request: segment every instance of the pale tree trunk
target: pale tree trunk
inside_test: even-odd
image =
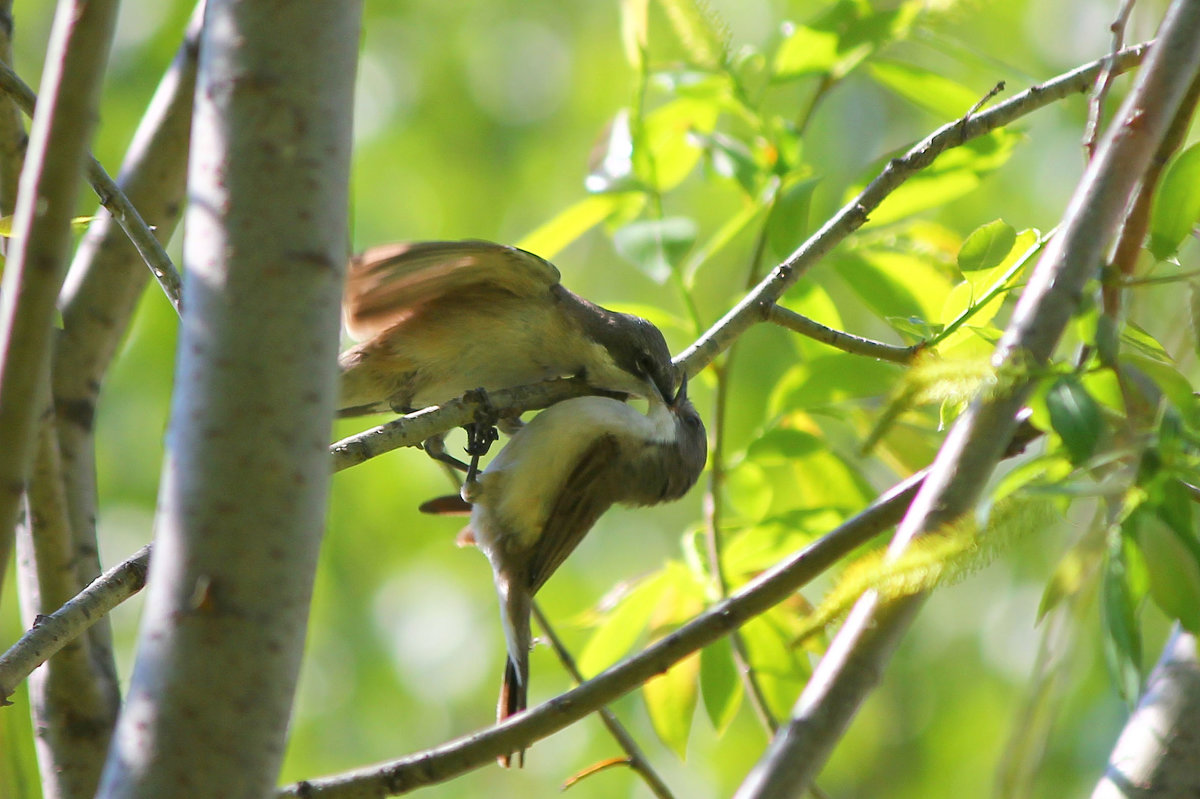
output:
[[[133,678],[100,788],[101,797],[261,797],[273,794],[302,651],[330,472],[327,444],[334,403],[339,299],[345,256],[351,101],[359,32],[359,3],[345,0],[275,4],[212,0],[207,9],[200,56],[186,214],[184,307],[152,565]]]
[[[58,4],[48,46],[40,100],[32,125],[28,154],[21,175],[13,220],[13,234],[0,300],[0,542],[7,542],[23,495],[26,509],[19,542],[21,599],[28,624],[40,613],[54,610],[79,590],[71,560],[71,533],[61,477],[61,460],[50,405],[49,368],[55,328],[55,307],[71,247],[70,226],[84,174],[88,141],[96,123],[101,79],[105,69],[117,7],[115,0],[64,0]],[[115,672],[106,649],[97,659],[84,641],[66,647],[53,664],[35,673],[30,684],[43,793],[49,799],[74,799],[92,795],[102,766],[117,705]],[[0,179],[10,180],[20,145],[7,149]],[[7,543],[0,543],[0,560],[6,557]],[[12,128],[4,136],[18,136]],[[7,104],[0,111],[8,118]]]
[[[1177,628],[1171,636],[1139,702],[1114,748],[1105,774],[1092,795],[1092,799],[1190,799],[1200,796],[1200,658],[1196,636]]]

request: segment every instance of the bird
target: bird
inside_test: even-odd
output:
[[[342,312],[347,333],[358,342],[340,355],[340,417],[391,411],[405,412],[440,404],[475,389],[493,391],[565,376],[579,376],[591,387],[623,395],[666,400],[677,381],[669,350],[660,330],[642,317],[607,310],[580,297],[561,285],[559,269],[545,259],[519,248],[481,240],[399,242],[369,249],[349,260]]]
[[[608,397],[592,396],[562,400],[539,413],[513,436],[474,481],[465,482],[460,496],[439,498],[423,504],[421,510],[434,513],[470,512],[470,522],[459,538],[460,545],[475,544],[490,560],[508,652],[497,711],[498,722],[527,708],[531,603],[535,594],[575,548],[603,513],[616,503],[631,506],[647,506],[680,499],[701,474],[707,457],[706,428],[686,393],[686,378],[667,402],[651,398],[647,413]],[[501,765],[510,766],[513,755],[519,752],[500,757]]]

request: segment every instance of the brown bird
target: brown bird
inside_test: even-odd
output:
[[[634,396],[667,400],[676,380],[663,334],[646,319],[608,310],[583,299],[561,286],[559,271],[549,262],[524,250],[484,241],[469,240],[388,244],[370,249],[350,260],[342,310],[348,334],[359,343],[340,355],[341,382],[340,415],[412,410],[445,402],[473,389],[498,390],[565,376],[581,376],[591,387]]]
[[[443,498],[421,506],[428,513],[470,508],[471,520],[459,543],[474,543],[486,554],[493,568],[508,652],[498,708],[499,721],[527,708],[531,599],[606,510],[615,503],[642,507],[678,499],[695,483],[706,461],[706,433],[701,419],[686,395],[686,381],[668,403],[652,399],[647,415],[621,402],[603,397],[583,397],[559,402],[538,414],[510,440],[475,481],[464,484],[461,498]],[[512,754],[499,759],[502,765],[509,766]]]

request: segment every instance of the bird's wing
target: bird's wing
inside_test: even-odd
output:
[[[615,493],[610,487],[597,487],[600,482],[620,479],[618,460],[620,447],[616,437],[608,434],[599,437],[587,448],[561,486],[558,495],[547,516],[541,535],[529,555],[527,566],[528,583],[531,595],[537,591],[577,546],[598,519],[613,503]]]
[[[419,307],[438,300],[451,302],[456,297],[469,297],[476,302],[481,294],[495,293],[513,296],[540,296],[559,281],[559,272],[553,265],[537,256],[517,248],[479,240],[387,244],[370,249],[350,259],[343,301],[343,314],[348,333],[356,340],[365,340],[403,321]]]

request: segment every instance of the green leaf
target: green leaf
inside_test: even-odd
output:
[[[768,218],[766,231],[768,244],[780,261],[800,245],[808,235],[809,225],[809,216],[813,194],[820,181],[818,178],[788,182],[781,190],[772,208]]]
[[[788,462],[820,451],[826,445],[814,435],[798,430],[777,428],[769,431],[751,443],[747,451],[747,457],[759,463],[777,463]]]
[[[607,219],[619,206],[627,195],[613,193],[589,196],[569,206],[518,241],[516,246],[527,251],[538,253],[542,258],[551,259],[593,227]]]
[[[649,0],[621,0],[621,38],[626,57],[635,73],[641,72],[645,55],[644,51],[648,43],[648,10]]]
[[[1017,240],[1017,234],[1014,228],[1001,220],[997,219],[978,228],[969,235],[958,252],[957,261],[959,268],[965,272],[969,272],[990,269],[1003,263],[1012,251]]]
[[[709,69],[716,69],[726,62],[729,33],[725,25],[707,4],[691,0],[659,0],[662,7],[677,38],[686,51],[689,63]]]
[[[644,632],[654,611],[668,586],[668,579],[662,571],[641,581],[621,599],[613,610],[609,612],[588,641],[579,657],[578,666],[584,677],[594,676],[623,657]]]
[[[774,487],[763,468],[752,461],[744,461],[726,475],[725,488],[731,504],[746,519],[755,520],[763,518],[770,510],[774,496]]]
[[[959,118],[975,105],[983,93],[974,91],[959,83],[923,67],[887,61],[874,61],[866,68],[875,81],[918,106],[945,120]]]
[[[867,249],[837,258],[834,263],[837,272],[846,282],[879,317],[886,319],[892,317],[931,320],[938,319],[952,286],[950,276],[935,266],[929,258],[913,254],[880,249]]]
[[[1149,575],[1149,592],[1155,603],[1172,619],[1177,619],[1189,632],[1200,633],[1200,565],[1193,542],[1186,541],[1185,536],[1154,514],[1138,513],[1137,541],[1144,555]]]
[[[636,172],[643,183],[664,192],[678,185],[694,168],[702,153],[701,149],[689,142],[689,134],[711,134],[722,107],[721,101],[707,98],[680,97],[667,103],[646,116],[643,121],[642,135],[637,139],[637,145],[646,149],[647,158],[637,160]],[[646,164],[653,164],[653,171],[648,173]]]
[[[636,221],[616,231],[613,237],[615,249],[620,254],[656,282],[663,284],[669,279],[675,266],[679,264],[696,240],[697,226],[693,220],[682,217]]]
[[[1114,530],[1111,535],[1102,583],[1102,617],[1105,629],[1105,652],[1119,692],[1126,701],[1132,701],[1137,697],[1140,686],[1141,664],[1142,659],[1140,626],[1137,621],[1124,542],[1124,535]]]
[[[697,686],[700,664],[699,655],[693,654],[673,666],[663,674],[653,678],[644,684],[642,692],[653,727],[661,740],[683,760],[686,756],[687,745],[698,696]]]
[[[1167,168],[1154,199],[1150,225],[1149,249],[1156,258],[1164,260],[1172,256],[1200,220],[1200,141],[1178,154]]]
[[[785,37],[776,52],[773,67],[775,78],[779,80],[787,80],[809,75],[818,75],[832,72],[839,57],[839,38],[836,33],[829,31],[820,31],[804,26],[797,26],[785,31]]]
[[[735,716],[742,697],[742,685],[735,665],[732,646],[729,639],[725,637],[701,650],[699,680],[700,690],[709,719],[718,734],[723,733]]]
[[[769,415],[775,416],[788,411],[818,409],[852,400],[886,395],[904,370],[898,364],[838,352],[818,356],[789,370],[776,385],[768,402]]]
[[[743,639],[746,645],[749,664],[755,675],[771,710],[776,717],[786,718],[797,694],[811,671],[806,652],[792,645],[792,636],[781,622],[780,615],[782,611],[778,608],[748,622],[742,629]]]
[[[757,192],[759,183],[765,171],[755,159],[747,143],[718,131],[710,134],[698,133],[692,134],[692,139],[700,144],[706,153],[714,171],[723,177],[735,180],[746,193],[752,196]]]
[[[1045,399],[1052,427],[1062,439],[1068,451],[1072,463],[1077,465],[1087,460],[1094,453],[1104,428],[1099,406],[1075,376],[1064,376],[1055,381],[1047,393]]]

